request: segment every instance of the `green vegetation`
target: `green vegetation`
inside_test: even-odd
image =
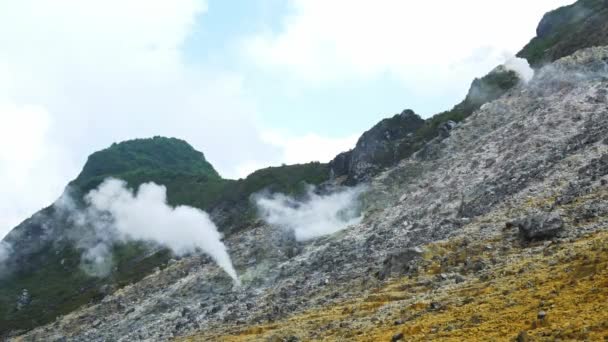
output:
[[[111,147],[94,153],[90,155],[81,173],[70,185],[80,188],[84,192],[94,188],[107,177],[126,178],[145,178],[148,173],[179,175],[191,175],[204,176],[210,179],[220,179],[219,175],[210,163],[206,161],[204,154],[191,147],[187,142],[175,138],[155,137],[148,139],[137,139],[123,142],[118,144],[114,143]]]
[[[306,191],[306,185],[317,185],[329,179],[329,170],[327,164],[312,162],[311,163],[267,168],[256,171],[244,179],[227,182],[224,189],[215,200],[214,209],[220,209],[226,213],[225,222],[217,222],[221,230],[228,234],[240,231],[249,226],[255,218],[256,210],[250,200],[251,195],[261,191],[279,192],[292,195],[299,195]]]
[[[557,9],[546,14],[537,28],[537,36],[530,41],[517,55],[528,60],[530,64],[537,67],[560,58],[571,54],[580,49],[595,46],[608,45],[608,3],[604,0],[580,0],[573,4]]]
[[[203,154],[197,151],[184,141],[171,138],[154,137],[150,139],[138,139],[117,144],[91,155],[81,173],[70,185],[74,195],[81,205],[83,195],[100,184],[107,176],[125,180],[131,188],[137,188],[141,183],[152,182],[166,186],[169,204],[174,205],[189,205],[210,212],[219,211],[223,214],[216,221],[220,230],[228,235],[245,228],[255,219],[255,209],[249,198],[252,194],[264,190],[294,194],[303,193],[307,184],[319,184],[328,179],[329,172],[326,164],[314,163],[266,168],[255,172],[244,179],[235,180],[223,179],[205,159]],[[166,263],[172,256],[171,252],[143,242],[120,243],[113,246],[111,275],[99,278],[89,276],[81,268],[81,250],[57,236],[55,241],[49,241],[34,253],[20,257],[18,270],[0,279],[0,336],[12,330],[26,330],[50,322],[56,317],[70,312],[82,305],[100,300],[106,291],[138,281]],[[12,239],[19,240],[19,236],[38,236],[44,234],[38,223],[30,220],[19,226],[11,233]],[[23,289],[27,289],[32,297],[31,303],[21,310],[17,310],[16,302]],[[54,217],[60,232],[67,232],[73,229],[68,223]],[[44,211],[48,217],[53,217],[54,210],[51,206]]]
[[[218,206],[226,204],[234,204],[241,201],[248,201],[250,196],[255,193],[264,190],[275,192],[281,192],[289,194],[298,194],[305,190],[305,184],[320,184],[328,179],[328,172],[326,164],[312,162],[307,164],[274,167],[270,167],[256,171],[244,179],[234,180],[218,179],[210,179],[204,176],[176,177],[164,174],[148,174],[145,179],[151,181],[158,181],[167,186],[169,202],[174,205],[185,204],[207,210],[211,210]],[[130,185],[140,184],[144,177],[125,177]]]
[[[275,167],[270,167],[256,171],[244,179],[234,180],[221,178],[212,165],[205,160],[203,153],[195,150],[185,141],[173,138],[156,137],[149,139],[138,139],[115,144],[108,148],[92,154],[78,177],[70,184],[77,195],[83,195],[100,184],[105,178],[112,177],[125,180],[131,188],[136,189],[141,183],[152,182],[166,186],[169,204],[174,205],[187,205],[210,211],[219,206],[233,205],[239,202],[247,202],[252,194],[262,190],[294,194],[304,191],[304,184],[320,184],[328,179],[327,165],[316,162],[306,164]]]
[[[126,181],[132,189],[145,182],[153,182],[166,186],[169,205],[186,205],[202,209],[208,212],[220,211],[224,214],[215,220],[219,230],[228,235],[246,228],[255,218],[255,209],[250,200],[251,195],[261,191],[279,192],[294,195],[303,193],[307,184],[317,185],[329,179],[328,165],[316,162],[306,164],[288,165],[277,167],[270,167],[256,171],[244,179],[234,180],[215,178],[204,175],[190,175],[180,174],[164,171],[152,171],[125,173],[119,177]]]
[[[170,257],[170,252],[164,249],[150,253],[149,249],[143,242],[114,245],[113,253],[113,266],[115,270],[108,278],[98,278],[89,276],[80,268],[81,256],[82,251],[68,244],[60,246],[48,245],[33,255],[28,257],[28,263],[37,265],[35,269],[16,272],[6,277],[0,278],[0,336],[9,330],[27,330],[33,327],[50,322],[58,315],[70,312],[82,305],[102,299],[104,295],[104,286],[108,288],[116,288],[138,281],[151,272],[154,268],[165,264]],[[32,299],[31,303],[18,311],[16,307],[16,302],[23,289],[28,289]]]
[[[53,246],[49,245],[30,257],[31,262],[35,262],[37,267],[30,271],[16,273],[0,279],[0,335],[6,329],[28,329],[34,326],[51,321],[60,312],[68,312],[95,298],[99,295],[92,285],[94,279],[87,276],[78,267],[80,260],[80,253],[75,249],[67,247],[62,250],[60,254],[55,253]],[[23,289],[27,289],[32,297],[32,302],[22,310],[18,311],[15,305],[18,297]]]

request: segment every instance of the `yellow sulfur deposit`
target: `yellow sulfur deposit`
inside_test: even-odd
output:
[[[318,307],[270,324],[244,327],[232,326],[185,338],[186,341],[256,341],[283,341],[292,336],[300,340],[332,341],[389,341],[401,332],[405,341],[433,340],[450,341],[568,341],[576,340],[608,341],[608,232],[603,231],[572,241],[501,248],[499,240],[464,245],[458,240],[427,246],[426,264],[415,276],[390,281],[371,291],[361,290],[361,297],[324,307]],[[449,266],[464,262],[467,255],[488,265],[483,272],[464,273],[462,282],[438,281]]]

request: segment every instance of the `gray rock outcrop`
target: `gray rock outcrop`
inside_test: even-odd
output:
[[[516,226],[524,238],[528,240],[547,239],[556,237],[563,228],[564,224],[561,217],[558,213],[553,212],[549,213],[533,213],[525,217],[512,222],[511,225]]]
[[[413,134],[419,128],[426,122],[411,110],[404,110],[402,113],[381,121],[369,130],[364,133],[359,139],[354,149],[340,154],[330,162],[330,170],[332,177],[336,178],[346,176],[348,184],[353,184],[368,180],[379,172],[384,168],[392,165],[403,158],[405,151],[410,144],[415,141]]]

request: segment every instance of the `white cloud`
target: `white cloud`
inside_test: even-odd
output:
[[[0,103],[0,177],[0,185],[3,195],[0,199],[0,237],[16,224],[34,213],[33,207],[39,209],[44,205],[48,205],[55,199],[65,185],[60,181],[65,175],[65,169],[71,167],[62,152],[49,138],[49,131],[52,125],[50,114],[43,107],[30,105],[19,106],[11,103]]]
[[[157,135],[176,136],[187,140],[207,154],[217,167],[229,172],[239,155],[225,151],[238,151],[237,147],[244,141],[248,141],[254,155],[267,153],[266,148],[251,128],[255,119],[255,107],[243,94],[240,76],[220,70],[208,70],[202,67],[183,64],[181,48],[191,29],[196,17],[206,11],[205,1],[188,0],[172,1],[112,0],[93,2],[71,1],[47,2],[29,1],[0,5],[0,13],[6,14],[0,20],[0,40],[4,52],[0,61],[0,73],[3,69],[10,81],[2,86],[10,100],[19,103],[37,103],[51,113],[56,129],[51,133],[53,139],[70,150],[81,164],[89,153],[120,140]]]
[[[182,47],[196,19],[206,12],[206,2],[202,0],[127,0],[87,1],[71,0],[47,1],[25,0],[14,2],[0,2],[0,115],[1,122],[0,172],[3,195],[0,199],[0,238],[20,221],[55,200],[70,179],[74,178],[90,153],[108,146],[113,142],[156,135],[174,136],[185,139],[198,149],[226,176],[235,175],[237,163],[249,157],[259,161],[276,154],[276,148],[263,142],[255,128],[255,104],[243,95],[241,77],[234,73],[185,64],[182,60]]]
[[[282,148],[283,157],[280,159],[289,164],[304,163],[310,161],[328,162],[332,159],[339,153],[352,149],[355,145],[359,135],[352,135],[341,138],[324,137],[314,133],[310,133],[300,136],[291,135],[274,131],[266,131],[262,133],[262,138],[265,142]]]
[[[0,203],[0,237],[20,221],[57,198],[69,179],[75,177],[88,154],[116,140],[162,133],[162,122],[177,118],[171,108],[202,89],[187,78],[189,74],[180,61],[179,50],[196,15],[205,11],[205,2],[192,0],[164,1],[133,0],[127,1],[114,0],[94,2],[73,0],[45,1],[26,0],[15,2],[0,2],[0,114],[1,122],[0,172],[3,194]],[[179,130],[170,130],[166,133],[178,135]],[[185,95],[177,92],[189,90]],[[216,89],[226,89],[223,84]]]
[[[259,169],[280,163],[291,164],[300,164],[315,161],[325,163],[330,161],[339,153],[352,149],[355,145],[359,135],[352,135],[344,137],[327,137],[312,133],[301,135],[295,135],[273,130],[261,130],[261,139],[270,146],[274,146],[278,152],[272,160],[261,161],[257,160],[248,160],[238,164],[237,168],[236,177],[243,178],[255,171]]]
[[[519,75],[520,79],[527,83],[532,79],[534,75],[534,71],[531,67],[526,59],[516,57],[512,57],[507,59],[504,65],[506,69],[511,70],[515,72]]]
[[[505,52],[512,55],[533,37],[536,26],[543,14],[553,8],[574,2],[570,0],[510,1],[412,1],[390,0],[366,1],[337,0],[333,1],[313,0],[291,0],[292,13],[284,20],[282,29],[278,32],[263,32],[247,39],[243,47],[246,55],[254,58],[259,65],[286,73],[313,86],[318,86],[332,82],[373,77],[387,73],[398,77],[415,91],[432,91],[437,94],[455,87],[462,88],[467,86],[472,78],[483,74],[504,61]]]

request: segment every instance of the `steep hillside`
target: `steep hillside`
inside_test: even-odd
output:
[[[486,76],[474,81],[465,100],[450,110],[423,121],[411,110],[384,120],[362,135],[354,150],[340,155],[328,165],[317,163],[266,168],[255,172],[243,180],[222,179],[201,152],[195,150],[186,142],[178,139],[159,137],[121,142],[91,155],[77,178],[68,185],[67,192],[82,207],[82,197],[108,177],[124,179],[132,189],[145,182],[153,182],[166,186],[170,205],[187,205],[208,211],[221,231],[229,236],[249,228],[257,221],[256,211],[249,197],[263,190],[291,194],[304,193],[306,184],[319,185],[331,177],[345,179],[347,184],[355,184],[366,180],[409,156],[437,136],[444,138],[455,122],[461,121],[482,105],[500,96],[520,82],[514,72],[498,68]],[[68,236],[79,236],[83,232],[75,231],[69,216],[58,212],[52,205],[38,213],[14,229],[5,239],[17,252],[7,261],[9,274],[0,278],[0,306],[6,309],[0,313],[0,334],[13,330],[27,329],[43,324],[84,304],[99,300],[116,289],[139,280],[165,264],[172,257],[170,251],[140,243],[114,245],[115,265],[113,274],[102,278],[91,277],[82,272],[80,256],[83,250]],[[28,291],[28,305],[16,310],[24,289]]]
[[[547,14],[539,24],[536,37],[518,54],[538,69],[528,84],[502,65],[472,83],[466,98],[452,109],[423,120],[410,109],[380,122],[362,135],[353,150],[342,153],[328,164],[316,163],[265,168],[239,180],[223,179],[199,151],[180,139],[158,137],[125,141],[91,155],[82,171],[57,202],[18,225],[4,240],[14,251],[0,269],[0,337],[28,341],[122,341],[181,339],[198,341],[399,340],[607,340],[606,312],[608,205],[608,1],[582,0]],[[169,206],[186,205],[206,211],[219,229],[239,277],[240,286],[206,254],[197,251],[178,257],[163,245],[148,241],[115,241],[111,246],[112,263],[109,274],[93,275],[84,271],[83,256],[91,247],[80,242],[94,227],[78,224],[71,213],[84,209],[83,197],[108,177],[123,179],[131,189],[149,181],[166,186]],[[356,216],[347,226],[303,241],[282,220],[272,220],[255,204],[262,194],[292,220],[322,227],[322,220]],[[349,191],[362,194],[351,208],[338,205]],[[315,198],[337,211],[329,214],[319,206],[310,204]],[[306,184],[318,185],[313,192]]]
[[[35,329],[22,337],[27,340],[163,340],[178,336],[191,340],[311,340],[344,339],[372,340],[477,339],[576,339],[601,340],[608,335],[605,322],[606,278],[605,240],[608,229],[607,187],[608,181],[608,111],[608,47],[583,50],[541,69],[530,83],[514,88],[504,96],[481,107],[443,138],[432,139],[422,150],[372,179],[364,196],[364,220],[336,234],[303,243],[284,238],[280,228],[260,222],[226,240],[242,284],[236,287],[225,273],[205,257],[193,256],[173,263],[155,273],[49,325]]]
[[[83,272],[81,256],[85,247],[80,244],[81,237],[89,233],[75,226],[69,212],[59,209],[54,205],[39,212],[12,230],[3,241],[9,244],[14,252],[6,262],[0,277],[0,336],[10,331],[26,330],[48,322],[83,305],[97,301],[116,289],[141,279],[166,263],[173,256],[169,250],[142,242],[118,243],[113,246],[113,273],[103,277],[95,277]],[[82,196],[98,185],[107,177],[116,177],[126,181],[134,188],[143,183],[152,181],[167,187],[168,201],[173,205],[188,205],[209,211],[221,230],[228,235],[247,227],[255,220],[255,211],[249,197],[254,193],[264,190],[291,193],[304,192],[306,184],[319,184],[329,178],[326,164],[314,163],[269,168],[257,171],[244,179],[236,180],[222,179],[202,153],[197,151],[184,141],[172,138],[155,137],[150,139],[140,139],[119,143],[91,155],[79,176],[70,183],[66,191],[75,202],[75,207],[83,207]],[[64,199],[57,201],[61,206]]]
[[[543,17],[536,30],[537,36],[530,41],[517,55],[526,59],[534,66],[539,66],[571,54],[580,49],[590,47],[608,45],[608,0],[580,0],[573,4],[557,9],[548,13]]]
[[[605,308],[608,297],[608,235],[606,231],[586,236],[573,243],[565,242],[552,243],[542,242],[521,246],[513,242],[512,232],[507,232],[502,236],[488,240],[454,239],[447,243],[424,245],[425,254],[415,273],[377,285],[359,285],[360,295],[315,306],[308,310],[267,323],[249,326],[227,325],[220,330],[202,332],[197,335],[176,339],[180,341],[275,341],[296,340],[316,341],[339,340],[374,341],[418,340],[463,341],[477,340],[536,341],[574,340],[601,341],[608,337],[608,313]],[[480,267],[466,267],[467,260],[462,255],[474,255]]]
[[[456,125],[469,116],[483,105],[498,98],[520,83],[520,79],[515,72],[499,66],[483,77],[473,80],[465,99],[448,111],[437,114],[424,121],[411,110],[406,110],[392,117],[381,121],[361,136],[352,150],[339,154],[329,164],[332,177],[351,185],[367,181],[385,169],[410,156],[436,137],[445,138]]]
[[[354,149],[340,154],[330,163],[330,167],[333,177],[337,178],[345,176],[347,177],[346,181],[352,184],[368,180],[372,176],[378,173],[385,167],[393,165],[398,161],[406,157],[401,153],[405,148],[403,147],[415,144],[414,134],[418,129],[424,125],[425,121],[422,119],[411,110],[406,110],[401,113],[381,121],[369,130],[364,133],[359,139]]]

